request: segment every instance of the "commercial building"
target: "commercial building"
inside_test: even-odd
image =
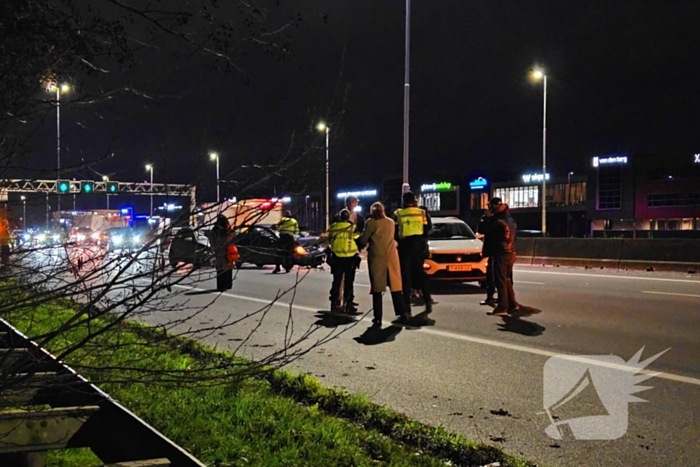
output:
[[[521,175],[520,179],[502,182],[495,182],[491,184],[491,196],[501,198],[510,208],[511,214],[518,225],[518,230],[541,232],[542,195],[542,180],[546,176],[547,204],[547,231],[551,236],[562,237],[572,236],[581,237],[588,233],[588,222],[586,217],[587,181],[587,174],[576,174],[569,172],[563,176],[553,176],[550,172],[544,175],[540,172],[529,172]],[[472,189],[472,201],[483,206],[484,197],[480,193],[476,199]]]
[[[589,187],[588,217],[591,221],[591,235],[597,237],[676,238],[700,238],[700,154],[663,155],[627,154],[595,156],[591,161],[590,179],[596,182]]]

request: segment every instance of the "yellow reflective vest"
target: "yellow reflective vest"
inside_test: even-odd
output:
[[[332,252],[337,256],[343,258],[352,257],[358,254],[359,250],[355,241],[358,236],[355,233],[355,225],[347,221],[339,221],[332,224],[329,228],[328,235]]]
[[[287,217],[283,217],[277,226],[277,230],[282,233],[283,232],[294,234],[299,234],[300,230],[299,229],[298,222],[293,218]]]
[[[428,224],[425,210],[415,207],[404,207],[395,211],[395,216],[398,227],[399,239],[403,239],[407,237],[423,235],[425,227]]]

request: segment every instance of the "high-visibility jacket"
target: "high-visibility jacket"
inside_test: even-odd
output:
[[[343,258],[352,257],[358,254],[359,250],[355,241],[358,236],[355,231],[355,226],[351,222],[345,221],[339,221],[332,224],[329,228],[328,235],[332,252],[337,256]]]
[[[276,227],[279,232],[284,232],[294,234],[299,234],[300,230],[296,219],[289,217],[283,217]]]
[[[395,213],[396,222],[398,227],[398,233],[399,239],[403,239],[407,237],[423,235],[428,222],[425,210],[415,207],[405,207],[396,210]]]

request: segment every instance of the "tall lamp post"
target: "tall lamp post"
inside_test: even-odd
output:
[[[60,155],[61,151],[60,139],[61,135],[60,126],[60,103],[61,93],[65,94],[70,90],[70,86],[64,83],[59,85],[57,82],[49,82],[46,88],[48,92],[55,92],[56,96],[56,112],[57,120],[56,118],[57,128],[57,179],[60,179],[61,163],[61,159]],[[57,203],[59,215],[61,210],[60,201],[61,199],[59,195]]]
[[[149,190],[151,193],[150,198],[150,202],[149,221],[153,214],[153,168],[154,168],[152,164],[147,164],[146,166],[146,170],[150,172],[150,181]]]
[[[325,145],[326,149],[325,160],[325,228],[328,232],[329,224],[329,137],[330,127],[324,123],[319,123],[317,127],[319,131],[325,131]]]
[[[106,189],[106,203],[107,209],[109,212],[110,206],[110,202],[109,193]],[[105,175],[102,178],[104,182],[108,182],[109,181],[109,177]]]
[[[22,195],[21,198],[23,205],[23,230],[26,234],[26,196]]]
[[[543,132],[542,155],[542,172],[543,176],[542,183],[542,216],[541,225],[542,235],[544,236],[546,232],[546,124],[547,102],[547,76],[543,70],[537,69],[533,73],[534,78],[538,80],[542,79],[544,92],[543,95]]]
[[[220,182],[219,161],[219,157],[218,153],[214,152],[210,152],[210,159],[216,162],[216,197],[217,205],[220,201]]]
[[[405,80],[404,87],[404,127],[403,156],[403,176],[402,193],[408,192],[410,188],[409,181],[409,125],[410,89],[409,71],[410,63],[410,20],[411,0],[406,0],[405,33]]]

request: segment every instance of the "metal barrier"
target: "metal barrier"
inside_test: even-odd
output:
[[[33,342],[4,320],[0,319],[0,417],[0,466],[45,467],[46,453],[51,450],[82,447],[89,448],[105,464],[117,467],[206,467],[202,463],[117,402],[108,395]]]

